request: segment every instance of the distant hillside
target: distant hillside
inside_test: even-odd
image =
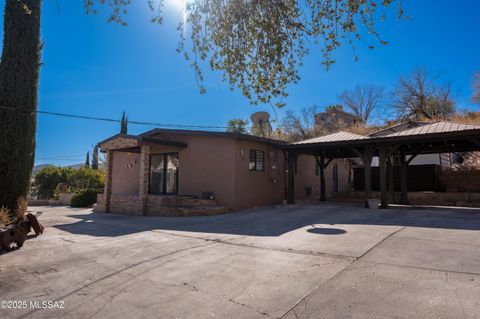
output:
[[[46,167],[52,166],[56,166],[53,164],[40,164],[34,166],[32,174],[34,177],[37,173],[37,172]],[[77,163],[79,164],[68,165],[63,167],[70,167],[68,168],[78,169],[84,166],[86,164],[82,163]],[[99,169],[103,169],[104,168],[104,164],[103,163],[99,163]]]
[[[66,167],[72,168],[74,169],[78,169],[83,167],[86,165],[83,163],[80,163],[76,164],[65,166]]]
[[[38,173],[37,172],[46,167],[53,166],[55,165],[51,164],[38,164],[40,165],[35,165],[33,169],[32,175],[34,176]]]

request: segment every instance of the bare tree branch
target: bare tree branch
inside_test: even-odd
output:
[[[455,112],[455,103],[451,97],[451,90],[449,84],[443,84],[438,82],[438,78],[432,78],[425,69],[420,68],[415,70],[408,75],[400,78],[392,94],[392,106],[396,109],[399,116],[403,118],[416,119],[414,120],[426,119],[445,118],[451,115]]]
[[[474,94],[472,98],[472,101],[475,103],[480,103],[480,72],[477,72],[474,77],[474,85],[473,83]]]
[[[358,85],[352,90],[346,90],[341,93],[339,97],[343,103],[348,109],[352,111],[355,116],[361,121],[365,123],[371,118],[372,114],[381,104],[383,100],[384,94],[384,88],[371,85]]]
[[[290,110],[287,111],[285,116],[283,119],[281,126],[283,133],[287,135],[287,139],[293,141],[303,140],[311,138],[320,135],[316,128],[315,123],[315,116],[318,112],[318,109],[316,105],[312,105],[314,106],[304,108],[298,112]]]

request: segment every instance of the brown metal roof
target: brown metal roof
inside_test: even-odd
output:
[[[234,132],[218,131],[192,130],[173,129],[156,128],[149,131],[143,133],[138,136],[155,136],[159,134],[169,134],[199,136],[212,136],[232,138],[240,140],[244,140],[265,143],[278,145],[287,144],[287,141],[277,140],[277,139],[258,136]]]
[[[394,133],[384,136],[386,138],[390,137],[405,136],[412,136],[428,134],[435,134],[440,133],[455,132],[480,129],[480,126],[473,125],[448,122],[442,122],[438,122],[425,125]]]
[[[368,135],[370,137],[376,137],[387,136],[387,135],[403,131],[420,126],[430,124],[430,123],[421,122],[415,121],[409,121],[401,123],[400,123],[375,132]]]
[[[475,125],[446,122],[438,122],[429,124],[423,123],[414,123],[419,126],[408,129],[387,134],[364,136],[343,131],[292,143],[288,145],[295,145],[316,144],[353,141],[380,142],[384,140],[388,141],[397,137],[402,137],[415,136],[418,138],[429,135],[436,134],[441,134],[459,132],[473,130],[480,130],[480,126]],[[388,129],[382,131],[383,134]]]
[[[340,132],[297,142],[282,146],[278,146],[279,149],[290,150],[306,154],[321,155],[332,158],[352,157],[352,149],[360,147],[370,147],[374,155],[378,153],[380,145],[396,145],[398,152],[406,154],[424,154],[431,153],[475,151],[480,149],[480,126],[476,125],[454,123],[450,122],[439,122],[422,125],[401,131],[393,132],[389,135],[371,136],[366,136],[345,132]]]
[[[368,139],[368,137],[356,134],[343,131],[327,135],[317,137],[305,140],[292,143],[292,144],[297,145],[305,144],[328,143],[333,142],[348,141],[355,140]]]

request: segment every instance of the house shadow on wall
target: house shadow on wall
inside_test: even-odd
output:
[[[67,216],[78,220],[77,222],[53,226],[61,230],[74,234],[104,237],[114,237],[155,230],[160,231],[172,231],[214,234],[254,236],[268,236],[275,237],[305,227],[306,232],[318,235],[343,235],[346,231],[334,225],[367,225],[390,226],[405,226],[429,228],[472,230],[480,230],[480,210],[476,209],[396,207],[385,210],[370,210],[351,205],[326,203],[315,205],[298,205],[275,208],[265,208],[254,210],[214,216],[196,217],[169,217],[135,216],[102,213],[74,214]]]

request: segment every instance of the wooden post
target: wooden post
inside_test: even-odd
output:
[[[320,184],[320,201],[326,201],[325,179],[324,171],[325,169],[325,158],[322,156],[321,155],[319,162],[319,166]]]
[[[408,204],[408,188],[407,184],[408,180],[408,175],[407,171],[408,169],[408,165],[406,161],[405,154],[401,154],[400,158],[401,178],[401,198],[400,203],[405,205]]]
[[[362,161],[364,165],[364,184],[365,182],[364,191],[364,201],[365,208],[368,208],[368,199],[371,198],[371,191],[372,193],[371,184],[371,165],[372,157],[370,151],[368,147],[364,147],[363,153],[356,149],[357,148],[352,148],[352,149]]]
[[[364,162],[364,181],[365,185],[364,188],[365,188],[364,192],[365,202],[365,207],[369,208],[368,207],[368,199],[371,198],[372,189],[371,178],[371,161],[372,160],[368,159]]]
[[[288,175],[287,182],[287,204],[293,204],[295,203],[294,190],[294,181],[295,167],[295,163],[297,156],[297,154],[291,151],[288,151],[287,156]]]
[[[379,160],[380,182],[380,199],[381,201],[380,208],[388,208],[388,203],[387,182],[387,167],[386,163],[387,157],[387,152],[384,146],[380,146],[379,151]]]
[[[388,157],[387,167],[388,173],[387,172],[388,180],[388,189],[389,201],[393,203],[395,203],[394,183],[394,157],[393,155]]]

